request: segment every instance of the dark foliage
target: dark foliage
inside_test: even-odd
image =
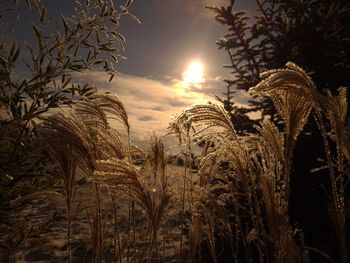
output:
[[[19,198],[38,191],[48,188],[57,183],[54,179],[55,169],[47,151],[38,138],[38,128],[42,118],[61,108],[70,106],[78,101],[92,99],[97,89],[86,82],[82,85],[74,83],[74,74],[82,73],[88,70],[98,70],[103,71],[110,75],[110,82],[115,75],[114,64],[125,57],[117,54],[124,49],[125,37],[118,32],[121,17],[126,15],[139,22],[137,18],[127,11],[132,2],[127,0],[125,5],[116,8],[112,1],[76,1],[73,16],[61,16],[55,24],[57,31],[53,32],[53,23],[48,16],[47,6],[38,0],[11,0],[0,2],[0,23],[2,27],[0,37],[0,228],[0,232],[5,233],[15,225],[15,201]],[[12,28],[22,11],[33,14],[34,23],[28,25],[28,30],[32,31],[33,39],[23,43],[18,41],[12,31],[4,32],[6,27]],[[11,252],[25,236],[22,232],[21,236],[14,241],[12,246],[6,249]]]
[[[231,0],[227,7],[208,7],[216,13],[216,20],[228,28],[228,33],[217,42],[220,49],[224,49],[228,54],[232,64],[225,66],[232,69],[232,74],[234,81],[227,81],[228,91],[224,93],[225,97],[221,101],[225,104],[228,111],[238,111],[232,107],[232,93],[234,89],[247,90],[259,81],[259,74],[267,69],[281,67],[288,61],[292,61],[303,67],[311,77],[319,89],[327,88],[334,91],[340,86],[350,86],[350,67],[349,63],[350,55],[350,8],[346,1],[336,1],[328,0],[320,1],[294,0],[290,1],[282,0],[256,0],[257,13],[254,17],[248,16],[245,11],[235,11],[235,1]],[[269,116],[273,119],[277,117],[269,99],[258,101],[251,100],[251,108],[246,111],[261,111],[262,116]],[[246,113],[240,109],[238,113]]]
[[[235,106],[234,95],[236,89],[246,91],[260,81],[259,74],[268,69],[281,67],[286,61],[292,61],[304,68],[320,91],[327,89],[335,95],[339,86],[350,87],[350,6],[348,1],[336,0],[311,1],[303,0],[256,0],[256,13],[254,17],[248,16],[246,12],[235,10],[235,1],[231,0],[227,7],[208,7],[215,12],[217,21],[227,27],[227,34],[217,42],[219,48],[226,51],[232,64],[225,66],[231,69],[231,79],[227,81],[227,91],[223,93],[223,97],[218,98],[230,114],[234,127],[241,133],[254,132],[253,127],[256,123],[245,114],[257,111],[262,113],[262,118],[268,117],[277,124],[281,122],[269,98],[258,100],[250,100],[250,108],[240,108]],[[332,214],[329,207],[332,201],[330,188],[331,183],[327,169],[313,169],[325,165],[325,154],[321,143],[322,139],[315,122],[311,119],[300,136],[299,141],[295,150],[291,177],[290,216],[291,223],[304,232],[306,245],[323,251],[336,260],[340,260],[337,255],[335,231],[331,226]],[[310,259],[315,262],[322,258],[318,252],[310,252]],[[346,195],[349,196],[349,188],[346,188]]]

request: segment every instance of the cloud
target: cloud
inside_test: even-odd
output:
[[[191,6],[199,7],[203,7],[207,5],[221,6],[225,6],[229,4],[229,1],[227,0],[172,0],[172,1]]]
[[[226,0],[167,0],[167,5],[174,3],[184,8],[184,10],[191,13],[191,14],[195,14],[197,18],[213,19],[214,15],[215,14],[211,11],[205,8],[207,6],[228,6],[230,1]],[[163,3],[166,1],[162,0],[158,0],[159,3]]]
[[[154,79],[123,74],[118,74],[112,82],[108,82],[108,76],[102,72],[91,71],[84,74],[74,75],[75,82],[88,83],[95,86],[99,92],[109,92],[114,93],[121,99],[127,110],[131,127],[133,142],[142,145],[150,132],[155,132],[161,135],[165,133],[173,115],[179,113],[183,110],[195,104],[204,104],[210,101],[216,103],[215,95],[220,95],[225,89],[225,83],[215,78],[209,79],[199,87],[189,87],[181,81],[175,78],[169,78],[168,82],[161,81]],[[246,105],[248,99],[243,92],[237,92],[236,97],[237,105]],[[112,125],[117,125],[117,122]]]
[[[153,131],[159,134],[164,134],[171,120],[173,114],[181,112],[182,110],[195,104],[202,104],[214,99],[210,95],[190,89],[180,81],[170,81],[166,83],[153,79],[123,74],[118,74],[112,82],[108,83],[108,77],[105,73],[93,71],[81,74],[74,75],[75,82],[88,83],[95,86],[99,92],[111,92],[116,94],[124,104],[128,112],[133,140],[139,142],[143,141],[147,137],[148,133]]]
[[[218,76],[217,77],[206,79],[205,83],[202,84],[200,88],[196,87],[189,87],[190,90],[197,93],[202,93],[207,95],[213,98],[216,96],[223,98],[225,95],[222,93],[226,91],[227,84],[223,81],[227,77]],[[248,96],[246,92],[241,90],[235,90],[234,98],[233,99],[237,106],[248,106],[248,101],[252,99],[252,97]]]
[[[227,6],[229,3],[229,1],[225,0],[205,0],[203,1],[205,5],[223,6]]]
[[[149,115],[145,115],[145,116],[138,117],[138,120],[141,121],[147,122],[148,121],[152,121],[156,119],[154,117]]]

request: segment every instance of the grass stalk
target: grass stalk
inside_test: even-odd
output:
[[[136,254],[136,237],[135,220],[135,210],[134,212],[135,206],[135,202],[136,201],[132,200],[131,205],[131,219],[132,227],[133,243],[133,253]]]
[[[94,245],[93,249],[94,251],[93,262],[96,263],[101,263],[102,261],[102,233],[101,206],[100,191],[99,186],[96,182],[94,185],[95,195],[96,200],[94,218],[95,216],[94,232],[95,236],[94,237]]]
[[[119,259],[119,263],[122,263],[122,255],[120,237],[119,225],[118,214],[118,207],[116,201],[116,196],[114,195],[112,196],[112,200],[114,215],[114,263],[117,263],[117,259]]]
[[[341,263],[348,263],[346,244],[345,231],[344,207],[342,206],[343,202],[341,201],[343,197],[341,191],[339,195],[337,184],[337,178],[334,170],[333,159],[331,155],[331,152],[327,137],[327,134],[323,123],[322,116],[320,112],[316,112],[314,115],[315,120],[321,132],[323,140],[326,155],[328,170],[329,168],[331,182],[332,192],[332,206],[335,213],[335,225],[334,225],[336,232],[337,236],[338,246],[340,257]]]
[[[180,230],[180,255],[179,253],[180,258],[180,262],[182,262],[183,256],[183,241],[184,229],[185,211],[185,206],[186,190],[187,172],[188,167],[187,169],[188,158],[186,154],[185,169],[184,167],[183,181],[182,202],[182,206],[181,210],[182,220]]]
[[[68,262],[71,263],[72,259],[71,241],[71,221],[72,217],[71,212],[71,201],[70,203],[69,198],[66,198],[66,202],[67,218],[67,246],[68,258]]]

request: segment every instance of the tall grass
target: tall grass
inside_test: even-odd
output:
[[[350,158],[350,139],[347,123],[347,107],[346,90],[341,88],[338,95],[318,92],[312,81],[302,69],[292,63],[287,63],[285,68],[265,72],[261,75],[262,81],[249,91],[256,96],[267,96],[271,98],[282,121],[278,127],[268,119],[260,123],[253,134],[237,134],[233,123],[224,108],[215,104],[197,105],[184,111],[175,117],[169,128],[169,133],[177,138],[185,162],[178,179],[171,176],[174,165],[170,164],[163,138],[151,133],[148,148],[144,151],[138,150],[131,144],[128,116],[125,108],[117,97],[108,95],[97,95],[94,100],[79,103],[70,115],[56,114],[45,119],[40,128],[40,133],[58,166],[64,183],[65,201],[67,213],[67,240],[69,262],[72,256],[71,246],[75,196],[78,186],[76,181],[78,166],[83,172],[95,195],[91,209],[93,262],[102,262],[111,241],[114,262],[204,262],[210,260],[214,262],[308,262],[308,251],[317,252],[328,261],[332,260],[325,252],[305,245],[302,229],[295,229],[291,224],[289,216],[290,180],[295,148],[297,140],[310,116],[315,118],[322,133],[331,184],[331,214],[338,243],[338,252],[341,262],[348,262],[346,227],[346,183],[349,179],[348,170]],[[192,145],[199,142],[204,145],[197,170],[193,170],[193,156]],[[117,129],[112,128],[109,123],[112,117],[122,125]],[[135,164],[135,155],[142,156],[143,164]],[[112,231],[104,230],[107,223],[114,226]],[[108,233],[113,236],[110,241]]]

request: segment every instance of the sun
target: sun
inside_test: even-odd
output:
[[[191,62],[186,70],[183,74],[183,80],[186,84],[193,85],[197,85],[202,83],[205,81],[204,76],[204,67],[202,63],[198,61],[195,61]]]

